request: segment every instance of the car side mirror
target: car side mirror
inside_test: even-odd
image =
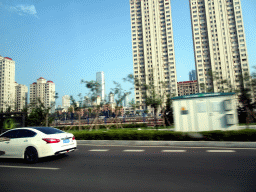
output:
[[[10,139],[6,137],[0,137],[0,142],[9,141],[10,141]]]

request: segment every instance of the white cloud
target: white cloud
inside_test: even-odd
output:
[[[6,9],[10,11],[15,12],[20,15],[22,16],[23,15],[32,15],[38,18],[36,9],[34,5],[18,4],[20,5],[12,6],[5,6]],[[1,2],[0,4],[1,6]]]

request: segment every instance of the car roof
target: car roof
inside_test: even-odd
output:
[[[30,126],[32,127],[26,127],[14,128],[6,131],[0,134],[1,135],[9,131],[13,130],[17,130],[26,129],[39,133],[43,133],[43,132],[39,130],[41,128],[49,128],[56,129],[52,127],[42,127],[44,126],[38,127],[34,127]],[[40,128],[38,129],[37,129],[35,128]]]

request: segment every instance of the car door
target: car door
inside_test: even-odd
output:
[[[36,134],[36,133],[30,130],[26,129],[19,129],[19,131],[16,139],[14,140],[13,138],[12,142],[12,146],[16,146],[13,148],[12,147],[13,151],[10,153],[12,153],[14,157],[23,157],[25,150],[28,146],[33,146],[33,139]]]
[[[18,130],[12,130],[10,131],[9,131],[1,135],[1,137],[4,137],[9,138],[9,141],[1,141],[0,144],[0,150],[4,152],[5,154],[4,153],[3,157],[12,157],[13,152],[14,148],[13,143],[15,143],[15,139],[16,139],[18,134]]]

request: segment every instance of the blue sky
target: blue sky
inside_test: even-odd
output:
[[[108,94],[114,86],[113,81],[122,82],[122,78],[133,72],[131,34],[130,13],[129,0],[111,0],[107,1],[101,0],[56,0],[52,1],[48,0],[30,0],[18,1],[6,0],[0,2],[0,32],[1,36],[0,41],[0,55],[7,57],[11,57],[16,63],[15,82],[28,86],[41,77],[54,82],[59,96],[57,100],[57,105],[61,104],[61,97],[64,95],[70,95],[77,96],[80,92],[84,96],[88,91],[83,84],[80,84],[81,79],[88,80],[96,80],[96,72],[103,71],[105,72],[106,89]],[[195,69],[192,36],[189,5],[189,0],[175,0],[171,1],[174,36],[174,46],[178,81],[184,81],[188,80],[188,74],[190,70]],[[250,67],[252,73],[256,60],[255,40],[256,22],[256,5],[255,0],[241,0]],[[129,90],[130,84],[123,84],[123,89]]]

